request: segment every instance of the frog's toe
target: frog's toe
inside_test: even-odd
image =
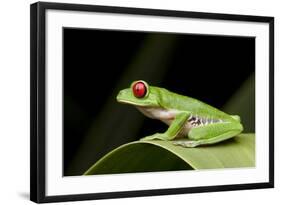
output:
[[[181,140],[173,142],[174,145],[182,146],[183,147],[192,148],[197,146],[200,144],[196,141],[188,140]]]
[[[147,136],[140,139],[140,141],[146,141],[158,139],[159,140],[165,140],[165,136],[164,138],[163,134],[157,133],[154,134],[150,136]]]

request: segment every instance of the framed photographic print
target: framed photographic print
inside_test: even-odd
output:
[[[39,2],[31,5],[31,192],[31,200],[39,203],[48,202],[145,196],[263,188],[270,188],[274,186],[274,37],[274,18],[272,17],[133,8]]]

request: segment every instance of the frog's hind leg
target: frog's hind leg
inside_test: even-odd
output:
[[[185,147],[196,147],[200,145],[214,144],[231,138],[235,136],[241,132],[239,131],[230,131],[215,137],[207,139],[195,140],[179,140],[174,142],[173,144],[178,145]]]
[[[201,145],[213,144],[226,140],[235,136],[239,134],[243,129],[242,125],[239,123],[232,123],[228,122],[226,123],[219,123],[211,124],[204,126],[193,128],[188,135],[190,140],[183,140],[175,141],[174,144],[176,145],[180,145],[184,147],[195,147]]]

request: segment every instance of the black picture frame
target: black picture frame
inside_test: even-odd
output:
[[[113,198],[132,197],[189,193],[223,191],[252,189],[267,188],[274,188],[274,19],[273,17],[242,15],[224,14],[180,11],[137,8],[117,7],[90,5],[75,4],[55,3],[39,2],[31,5],[30,10],[30,63],[31,67],[30,96],[30,106],[31,110],[30,117],[30,199],[35,202],[39,203],[82,200],[104,199]],[[187,18],[224,20],[231,21],[261,22],[269,24],[269,84],[269,154],[269,181],[261,183],[237,184],[214,186],[195,187],[189,188],[178,188],[151,190],[98,193],[50,196],[46,196],[46,165],[45,156],[46,140],[45,136],[46,132],[45,120],[46,114],[46,82],[45,78],[46,74],[45,43],[46,32],[45,28],[46,22],[46,10],[49,9],[71,11],[101,12],[104,13],[118,13],[135,15],[161,16]]]

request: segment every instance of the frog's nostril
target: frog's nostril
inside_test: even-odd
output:
[[[124,93],[123,91],[119,91],[119,92],[116,98],[118,99],[116,100],[123,98],[121,97],[125,94]]]

